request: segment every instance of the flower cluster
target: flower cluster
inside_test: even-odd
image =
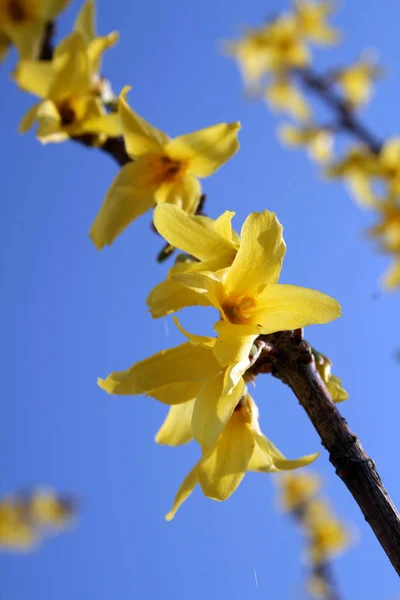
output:
[[[3,497],[0,501],[0,547],[17,550],[28,550],[42,540],[45,535],[65,528],[71,520],[75,513],[75,501],[71,498],[61,496],[49,490],[39,489],[27,494],[21,494]]]
[[[314,290],[278,283],[286,248],[280,224],[275,214],[268,211],[250,214],[243,224],[240,236],[232,229],[231,221],[234,213],[228,211],[216,219],[188,214],[179,207],[169,204],[161,204],[155,208],[154,224],[161,235],[172,245],[186,253],[195,260],[180,260],[170,270],[166,279],[149,294],[147,302],[154,319],[173,313],[187,306],[209,306],[217,309],[219,317],[214,326],[217,337],[202,336],[185,331],[175,317],[175,322],[188,341],[181,345],[161,352],[134,365],[126,371],[112,373],[104,380],[99,380],[100,387],[113,394],[147,394],[171,407],[167,418],[156,437],[157,442],[175,446],[195,439],[201,447],[201,458],[183,482],[168,518],[172,516],[198,483],[206,496],[218,500],[225,500],[234,492],[248,470],[266,472],[297,468],[315,460],[317,453],[289,461],[261,432],[258,421],[258,408],[247,390],[248,372],[257,353],[257,340],[259,336],[333,320],[340,315],[340,307],[334,299]]]
[[[339,179],[347,184],[352,195],[361,206],[374,210],[378,214],[379,224],[371,230],[371,235],[376,238],[381,250],[394,256],[394,263],[383,278],[383,286],[390,290],[400,286],[400,245],[399,241],[400,203],[400,138],[389,139],[384,143],[377,142],[358,120],[358,110],[371,99],[374,82],[383,74],[373,54],[364,52],[357,61],[342,68],[334,68],[318,76],[312,68],[312,44],[327,45],[336,44],[340,39],[339,33],[328,22],[332,7],[330,1],[294,0],[293,10],[275,18],[258,28],[246,32],[241,40],[226,45],[228,53],[235,57],[247,88],[253,92],[264,97],[272,110],[286,113],[295,122],[282,124],[278,130],[280,141],[291,148],[304,148],[311,159],[324,164],[324,175],[326,180]],[[343,133],[357,139],[357,143],[353,142],[338,156],[334,149],[335,135]],[[313,94],[326,105],[335,119],[327,123],[316,117],[321,113],[318,106],[313,107],[311,100]]]
[[[348,530],[334,515],[325,499],[318,496],[320,488],[320,480],[314,473],[303,472],[298,474],[288,473],[279,477],[280,495],[280,503],[284,511],[290,514],[299,525],[306,538],[306,558],[310,568],[310,575],[308,583],[309,590],[313,597],[327,599],[332,597],[332,588],[334,584],[330,569],[330,560],[346,549],[350,541],[350,536]]]

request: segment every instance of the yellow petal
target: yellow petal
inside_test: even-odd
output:
[[[315,290],[296,286],[276,284],[267,286],[257,299],[257,308],[252,318],[253,321],[260,325],[263,335],[279,331],[290,330],[310,325],[327,323],[341,316],[341,308],[338,302],[333,298]]]
[[[47,100],[40,103],[37,112],[37,119],[38,123],[37,134],[38,139],[44,144],[49,142],[53,142],[55,143],[63,141],[69,138],[68,134],[63,128],[61,122],[61,118],[56,106],[52,101]]]
[[[215,338],[207,336],[203,336],[191,333],[184,329],[180,323],[178,318],[175,316],[173,319],[175,324],[182,334],[194,344],[197,344],[209,349],[213,349],[215,342]]]
[[[228,394],[239,382],[242,376],[250,364],[249,355],[254,341],[260,334],[259,328],[252,325],[238,325],[229,323],[222,321],[218,321],[214,327],[218,334],[214,349],[214,354],[221,366],[228,367],[225,372],[223,394]]]
[[[212,174],[233,156],[239,150],[239,143],[237,137],[238,132],[241,126],[239,122],[228,124],[222,123],[188,134],[180,136],[172,140],[165,148],[167,155],[173,160],[184,160],[189,162],[188,170],[198,177],[206,177]]]
[[[206,496],[221,501],[226,500],[237,488],[245,474],[255,445],[254,438],[248,424],[244,422],[239,413],[235,411],[213,448],[208,451],[198,463],[198,474],[199,482]]]
[[[177,311],[184,307],[189,306],[201,305],[205,306],[210,305],[206,298],[187,288],[181,284],[168,279],[154,287],[148,296],[146,300],[147,305],[150,309],[151,314],[153,318],[159,318]]]
[[[33,125],[37,117],[37,112],[40,105],[40,103],[37,103],[29,109],[22,119],[19,125],[19,131],[20,133],[24,133],[30,129]]]
[[[273,110],[284,112],[299,120],[304,121],[310,120],[311,114],[309,107],[302,93],[296,86],[286,79],[277,79],[270,83],[266,89],[265,98]]]
[[[95,8],[93,0],[87,0],[83,5],[75,21],[74,27],[74,31],[78,32],[82,35],[85,42],[87,44],[92,41],[96,34],[95,31]]]
[[[282,234],[283,229],[275,214],[266,210],[261,213],[254,212],[247,217],[242,228],[240,246],[235,259],[228,273],[225,284],[228,294],[251,296],[255,295],[259,292],[259,288],[268,283],[274,283],[278,281],[286,248]]]
[[[191,428],[191,423],[195,399],[183,403],[171,406],[164,422],[154,438],[157,443],[172,446],[176,446],[186,444],[192,439]]]
[[[185,211],[178,207],[170,204],[159,204],[154,211],[154,224],[159,233],[173,246],[189,254],[202,261],[206,261],[219,256],[223,266],[228,266],[232,261],[236,253],[232,243],[227,240],[227,225],[225,225],[224,237],[217,229],[217,222],[207,217],[190,215]],[[219,227],[222,228],[223,223],[219,220]]]
[[[112,243],[121,232],[135,219],[153,207],[154,203],[154,189],[149,186],[141,163],[128,163],[121,168],[110,188],[90,231],[90,237],[98,249]]]
[[[59,13],[63,11],[70,2],[70,0],[45,0],[44,4],[43,2],[45,12],[44,13],[45,20],[51,20],[55,18]]]
[[[187,387],[184,383],[191,382],[197,382],[201,383],[215,376],[219,372],[220,367],[209,349],[188,342],[179,346],[159,352],[152,356],[136,363],[126,371],[112,373],[104,380],[99,380],[99,386],[110,394],[126,395],[149,394],[161,387],[179,384],[179,388],[173,389],[189,389],[190,394],[193,390],[193,386]],[[188,397],[177,396],[170,399],[172,404],[178,404],[194,397],[193,393]]]
[[[120,118],[118,113],[110,113],[102,116],[86,119],[80,124],[80,128],[82,132],[97,133],[103,133],[110,137],[116,137],[120,136],[122,132],[122,128]]]
[[[255,439],[256,443],[265,453],[270,455],[276,470],[290,470],[309,465],[317,459],[320,453],[316,453],[304,456],[297,459],[286,459],[285,457],[271,441],[262,434],[255,434]]]
[[[204,447],[209,447],[213,446],[224,428],[227,424],[240,400],[244,392],[245,386],[242,378],[229,395],[223,395],[224,373],[222,372],[214,379],[208,382],[200,389],[195,402],[191,427],[193,437]]]
[[[185,175],[180,180],[174,181],[164,181],[157,189],[155,193],[155,199],[157,203],[170,203],[176,205],[181,208],[186,212],[190,214],[195,213],[199,204],[201,196],[201,185],[198,179],[190,175]]]
[[[184,273],[171,272],[171,279],[187,287],[197,293],[203,296],[204,302],[207,302],[223,312],[222,304],[223,300],[223,295],[222,276],[225,270],[222,270],[217,273],[212,272]]]
[[[10,27],[4,27],[4,33],[12,42],[16,47],[19,53],[21,59],[37,59],[41,47],[45,32],[45,23],[41,21],[29,20]]]
[[[384,287],[389,290],[393,290],[400,286],[400,259],[397,258],[385,274],[382,282]]]
[[[189,473],[184,480],[181,485],[174,500],[173,506],[171,510],[165,517],[166,520],[169,521],[173,519],[177,511],[184,501],[190,496],[198,482],[197,464]]]
[[[113,32],[106,36],[96,38],[91,41],[87,49],[88,56],[90,64],[91,72],[94,74],[100,74],[101,70],[101,61],[103,53],[108,49],[115,45],[119,38],[118,32]]]
[[[53,61],[57,72],[49,93],[49,98],[58,101],[80,95],[84,94],[90,89],[91,83],[91,78],[90,67],[85,45],[82,35],[78,33],[73,33],[60,43],[56,49]]]
[[[138,157],[150,153],[164,153],[163,147],[169,142],[169,138],[166,134],[152,126],[136,113],[132,109],[128,104],[126,99],[127,93],[131,88],[127,85],[122,91],[119,98],[119,111],[122,123],[123,133],[126,149],[129,155],[133,157]]]
[[[55,72],[52,63],[49,61],[24,60],[20,61],[14,73],[13,77],[17,84],[23,89],[42,98],[47,98],[55,76]]]
[[[237,250],[240,243],[240,239],[238,235],[232,228],[232,219],[235,215],[235,212],[231,211],[226,211],[215,220],[215,231],[221,236],[229,242],[229,244],[233,244]]]

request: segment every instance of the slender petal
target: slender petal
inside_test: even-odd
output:
[[[19,131],[20,133],[24,133],[30,129],[33,125],[37,117],[37,115],[38,109],[41,103],[39,102],[30,108],[24,116],[21,121],[19,125]]]
[[[99,380],[99,386],[111,394],[127,395],[148,394],[153,390],[171,384],[183,386],[187,382],[203,382],[216,376],[220,369],[218,364],[209,349],[188,342],[181,345],[158,353],[146,359],[136,363],[126,371],[112,373],[104,380]],[[177,396],[172,403],[177,404],[189,399]]]
[[[29,21],[20,23],[16,26],[10,27],[4,27],[4,32],[7,36],[17,48],[21,59],[36,59],[39,53],[39,52],[45,32],[45,23],[42,21]]]
[[[66,8],[70,1],[71,0],[44,0],[44,6],[45,10],[44,15],[45,20],[51,20],[55,17]]]
[[[289,285],[276,284],[267,286],[257,300],[257,309],[253,316],[253,321],[260,325],[263,334],[267,334],[285,330],[291,330],[313,324],[320,324],[327,323],[341,316],[341,309],[339,303],[329,296],[315,290]]]
[[[317,459],[320,454],[319,452],[304,456],[297,459],[287,459],[273,443],[262,434],[256,434],[255,437],[256,444],[267,454],[271,456],[273,463],[277,470],[290,470],[309,465]]]
[[[180,136],[174,139],[166,146],[165,151],[171,159],[180,160],[186,160],[190,163],[188,167],[190,172],[199,177],[206,177],[212,174],[233,156],[239,150],[239,143],[237,139],[237,134],[240,128],[240,122],[230,124],[222,123],[188,134]]]
[[[91,41],[87,49],[88,56],[90,64],[91,72],[97,74],[101,72],[101,61],[103,53],[108,49],[115,45],[119,38],[119,34],[117,32],[113,32],[106,36],[96,38]]]
[[[86,0],[77,17],[74,26],[74,30],[78,32],[82,35],[84,39],[86,44],[88,44],[94,39],[96,34],[95,29],[95,8],[93,0]]]
[[[200,389],[195,402],[192,421],[192,436],[204,447],[212,447],[215,443],[231,417],[243,394],[245,387],[243,380],[241,378],[238,384],[229,395],[223,395],[224,373],[222,372],[214,379],[208,382]]]
[[[191,494],[196,486],[198,482],[198,469],[197,464],[185,478],[180,487],[174,500],[173,506],[171,510],[165,517],[166,520],[169,521],[173,519],[177,511],[182,504]]]
[[[222,263],[226,262],[226,267],[231,263],[236,253],[233,245],[229,238],[231,234],[227,221],[221,220],[225,215],[229,216],[235,214],[227,211],[216,221],[207,217],[190,215],[178,207],[171,204],[159,204],[154,211],[154,224],[159,233],[172,245],[202,261],[207,261],[219,256]]]
[[[22,60],[19,63],[14,73],[13,77],[19,86],[23,89],[41,98],[47,98],[55,76],[55,72],[54,67],[50,61]]]
[[[150,309],[151,314],[153,318],[159,318],[179,310],[184,307],[189,306],[201,305],[205,306],[209,305],[207,299],[179,283],[173,281],[168,279],[159,284],[151,291],[146,300],[147,305]]]
[[[81,124],[80,128],[82,132],[99,133],[103,133],[110,137],[117,137],[121,134],[122,130],[120,118],[118,113],[109,113],[101,116],[84,119]]]
[[[163,147],[169,142],[169,138],[166,134],[152,126],[130,108],[126,99],[127,93],[130,89],[129,85],[122,90],[119,100],[119,111],[121,118],[125,144],[128,154],[134,158],[150,153],[164,154]]]
[[[225,372],[223,394],[229,394],[233,388],[237,385],[250,363],[249,355],[254,341],[260,334],[259,328],[252,325],[236,325],[222,321],[218,321],[214,327],[218,334],[214,348],[214,354],[221,366],[228,367]]]
[[[121,232],[133,221],[141,215],[152,208],[154,204],[154,189],[149,185],[140,163],[127,163],[119,172],[112,184],[97,215],[90,231],[90,237],[98,249],[112,243]]]
[[[244,476],[251,458],[255,444],[253,434],[248,424],[244,423],[240,413],[234,412],[214,447],[207,451],[198,465],[198,473],[199,481],[205,495],[216,500],[224,501],[236,490]]]
[[[191,427],[191,423],[195,399],[183,403],[171,406],[164,422],[156,435],[155,440],[157,443],[171,446],[176,446],[186,444],[192,439]]]
[[[82,35],[78,33],[73,33],[60,43],[55,51],[54,58],[54,65],[57,72],[54,80],[48,95],[49,98],[55,101],[61,101],[65,99],[84,94],[89,90],[91,83],[91,78],[90,67],[85,44]]]
[[[265,284],[274,283],[278,281],[286,248],[282,234],[283,229],[275,214],[267,211],[260,213],[251,213],[244,223],[241,233],[241,241],[239,250],[227,276],[225,284],[228,293],[242,294],[246,296],[256,295]]]
[[[163,181],[155,192],[155,201],[158,203],[169,203],[174,204],[181,208],[186,212],[190,214],[195,213],[199,204],[201,196],[201,185],[198,179],[190,175],[186,175],[176,181]]]
[[[61,122],[61,118],[56,106],[51,100],[44,100],[39,106],[37,112],[37,119],[38,123],[37,134],[38,139],[44,144],[48,142],[60,142],[68,139],[69,135],[63,128]]]
[[[393,290],[399,286],[400,286],[400,259],[396,258],[395,262],[391,266],[385,274],[383,278],[383,285],[386,289]]]

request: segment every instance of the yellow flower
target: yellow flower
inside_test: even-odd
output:
[[[383,194],[382,201],[398,201],[400,196],[400,137],[389,138],[384,144],[379,155],[379,165],[380,169],[378,175],[382,180],[386,187],[385,193]]]
[[[369,57],[365,56],[349,67],[338,72],[335,78],[341,88],[345,99],[351,106],[356,107],[369,101],[373,87],[373,82],[379,77],[380,72],[376,64]]]
[[[292,17],[284,15],[272,22],[257,29],[252,29],[239,41],[226,44],[227,53],[236,58],[245,83],[251,88],[256,89],[263,76],[269,72],[280,74],[284,73],[294,68],[303,68],[309,63],[310,59],[308,50],[301,38],[296,22]]]
[[[3,59],[10,45],[15,45],[19,53],[21,59],[33,59],[37,58],[44,40],[48,23],[52,21],[68,4],[70,0],[0,0],[0,61]]]
[[[151,311],[153,318],[158,318],[176,311],[186,306],[203,304],[199,295],[173,279],[173,275],[201,271],[216,271],[231,265],[236,255],[240,240],[238,234],[232,230],[231,220],[235,213],[227,211],[216,220],[203,216],[189,215],[177,206],[163,203],[157,206],[154,212],[154,224],[158,232],[174,247],[178,247],[197,260],[188,262],[180,261],[170,269],[167,279],[159,284],[152,290],[147,299],[147,303]]]
[[[278,135],[282,143],[288,146],[296,148],[306,147],[310,158],[320,163],[326,162],[332,156],[333,142],[333,137],[331,133],[325,129],[322,129],[317,126],[312,126],[296,127],[292,125],[284,124],[278,130]]]
[[[277,76],[267,87],[265,91],[265,99],[269,104],[273,110],[287,113],[299,121],[309,121],[311,117],[310,109],[303,95],[299,89],[289,78],[281,76]]]
[[[365,146],[358,146],[350,149],[344,157],[340,160],[329,164],[326,169],[325,174],[328,178],[343,178],[347,184],[351,193],[361,206],[371,208],[377,207],[377,199],[374,192],[373,185],[374,178],[378,176],[380,169],[379,161],[378,157],[374,154]]]
[[[227,500],[238,487],[247,471],[270,472],[295,469],[310,464],[318,457],[318,453],[302,457],[295,460],[289,460],[262,434],[258,422],[258,409],[253,399],[246,392],[242,396],[219,437],[213,446],[207,449],[203,448],[202,456],[184,480],[179,489],[170,512],[165,516],[168,521],[172,519],[181,505],[189,496],[199,483],[205,496],[220,501]],[[169,428],[173,436],[173,427]],[[182,427],[181,421],[177,427]],[[184,419],[185,415],[179,415]]]
[[[315,360],[316,367],[332,398],[335,403],[341,402],[348,399],[348,394],[342,386],[342,383],[340,378],[332,374],[332,364],[328,357],[320,353],[313,349],[313,353]]]
[[[381,247],[383,251],[394,254],[394,261],[384,276],[382,282],[383,286],[389,290],[393,290],[400,286],[400,208],[397,204],[393,204],[393,202],[389,201],[379,207],[381,216],[381,220],[378,225],[370,229],[369,233],[372,237],[376,237],[380,243]]]
[[[4,497],[0,502],[0,546],[20,550],[29,550],[37,543],[46,531],[60,528],[66,525],[73,515],[74,511],[71,501],[61,497],[50,491],[38,490],[28,495]]]
[[[172,279],[184,285],[197,294],[201,304],[208,304],[218,309],[222,320],[218,321],[215,326],[218,336],[214,351],[219,362],[225,365],[234,364],[242,366],[249,355],[254,341],[259,335],[294,329],[308,325],[326,323],[340,316],[340,306],[334,299],[317,291],[295,286],[277,284],[286,248],[282,234],[282,228],[274,213],[265,210],[261,213],[252,213],[246,220],[242,228],[240,246],[231,266],[215,272],[207,271],[192,273],[172,274]],[[229,393],[229,389],[234,386],[238,376],[235,370],[229,370],[225,380],[224,393]]]
[[[337,30],[332,27],[325,21],[332,11],[332,3],[329,1],[316,2],[312,0],[294,0],[295,8],[294,16],[296,24],[302,36],[311,41],[320,44],[333,44],[337,42],[339,38],[339,34]]]
[[[290,512],[302,507],[316,494],[320,487],[320,480],[316,474],[307,472],[303,472],[298,474],[285,474],[279,478],[279,482],[281,490],[281,503],[284,510]]]
[[[92,0],[88,0],[77,19],[74,33],[61,42],[55,50],[52,61],[22,60],[17,68],[14,77],[18,85],[23,89],[39,96],[42,100],[31,108],[20,123],[20,132],[25,133],[37,120],[38,124],[37,135],[41,142],[59,142],[69,138],[86,134],[97,134],[98,143],[104,142],[106,138],[118,136],[122,131],[118,114],[107,114],[101,95],[102,85],[99,75],[101,57],[104,51],[114,45],[118,38],[118,34],[114,32],[104,37],[94,37],[93,28],[94,9]]]
[[[189,213],[195,213],[201,197],[201,185],[198,179],[210,176],[235,154],[240,146],[236,136],[241,126],[238,122],[229,124],[221,123],[171,140],[166,134],[150,125],[129,107],[126,100],[126,94],[129,88],[124,88],[119,100],[119,109],[127,152],[135,160],[122,167],[107,194],[103,204],[91,228],[90,235],[98,250],[112,242],[133,220],[159,203],[171,203],[179,206]]]
[[[348,533],[343,524],[334,517],[326,503],[320,500],[314,500],[308,503],[303,523],[309,540],[309,555],[313,564],[320,564],[335,556],[346,548],[350,541]]]

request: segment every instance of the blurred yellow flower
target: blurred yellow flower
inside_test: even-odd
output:
[[[323,163],[327,161],[331,158],[333,149],[333,137],[331,133],[325,129],[315,126],[309,125],[301,127],[297,127],[293,125],[285,124],[278,128],[278,135],[282,143],[290,147],[297,148],[301,148],[305,147],[308,151],[309,157],[319,163]]]
[[[252,90],[257,90],[264,75],[270,72],[277,74],[282,74],[292,69],[305,67],[310,61],[309,51],[302,40],[297,24],[291,16],[285,15],[259,28],[250,30],[238,41],[225,43],[226,52],[235,58],[237,62],[245,83]]]
[[[129,88],[124,88],[119,100],[119,111],[121,118],[125,143],[127,151],[134,161],[123,166],[116,177],[92,226],[90,236],[98,249],[112,242],[133,220],[159,203],[170,203],[178,205],[188,213],[195,213],[201,197],[201,185],[198,178],[208,177],[216,171],[239,150],[237,135],[241,124],[237,122],[229,124],[221,123],[171,140],[166,134],[150,125],[129,107],[126,100],[126,94]]]
[[[300,90],[288,77],[282,76],[276,76],[267,86],[265,92],[265,99],[273,110],[283,112],[288,114],[300,121],[309,121],[311,118],[311,112],[307,102],[304,96]]]
[[[342,523],[336,519],[330,510],[326,502],[319,500],[314,500],[308,503],[304,520],[305,530],[309,540],[309,558],[313,564],[320,564],[330,559],[338,554],[346,548],[349,544],[350,540],[348,532]]]
[[[213,446],[207,449],[203,448],[202,456],[184,480],[178,491],[171,510],[166,516],[167,521],[172,519],[181,505],[189,496],[199,483],[205,496],[220,501],[227,500],[238,487],[247,471],[270,472],[295,469],[310,464],[318,457],[318,453],[306,456],[293,460],[286,459],[282,453],[262,434],[258,422],[258,408],[250,395],[244,393],[236,406],[222,432]]]
[[[342,383],[340,378],[332,374],[332,364],[328,357],[314,349],[312,350],[315,360],[316,367],[332,398],[335,403],[341,402],[348,399],[348,394],[342,386]]]
[[[70,0],[0,0],[0,61],[3,59],[10,45],[14,45],[17,49],[21,59],[37,59],[46,34],[46,29],[48,25],[68,4]]]
[[[289,473],[281,476],[278,481],[280,486],[280,502],[284,510],[289,512],[294,511],[299,508],[303,508],[308,501],[316,494],[320,487],[320,480],[316,474],[305,471],[298,474]]]
[[[94,37],[93,27],[94,9],[92,0],[88,0],[77,19],[74,32],[61,42],[55,50],[52,61],[44,61],[24,60],[19,63],[14,75],[17,84],[23,89],[43,99],[30,109],[20,124],[20,131],[24,133],[33,126],[34,122],[38,123],[37,136],[42,143],[63,141],[69,138],[86,134],[98,134],[98,143],[104,142],[106,138],[121,135],[120,117],[116,114],[107,114],[101,95],[102,86],[99,74],[101,67],[101,57],[103,52],[115,44],[119,35],[115,32],[103,37]]]
[[[340,35],[338,31],[332,27],[326,22],[333,9],[332,3],[329,1],[299,0],[294,0],[294,16],[296,25],[302,36],[315,43],[322,44],[335,44],[339,39]]]
[[[374,61],[369,56],[361,57],[359,61],[345,69],[339,71],[335,78],[341,89],[345,99],[352,107],[356,107],[369,101],[373,90],[373,84],[381,72]]]
[[[74,515],[75,509],[72,499],[60,496],[49,490],[37,490],[31,493],[5,497],[0,500],[0,547],[18,550],[30,550],[46,533],[64,528]]]
[[[369,234],[378,240],[383,251],[394,255],[394,261],[384,276],[382,282],[383,286],[389,290],[394,290],[400,286],[400,206],[396,203],[389,201],[379,207],[381,220],[377,225],[369,230]]]
[[[343,178],[347,184],[350,192],[355,198],[361,206],[371,208],[377,207],[377,201],[373,187],[374,178],[378,177],[380,170],[379,159],[370,149],[365,146],[356,146],[349,149],[343,158],[337,161],[328,164],[325,171],[325,175],[329,178]]]

